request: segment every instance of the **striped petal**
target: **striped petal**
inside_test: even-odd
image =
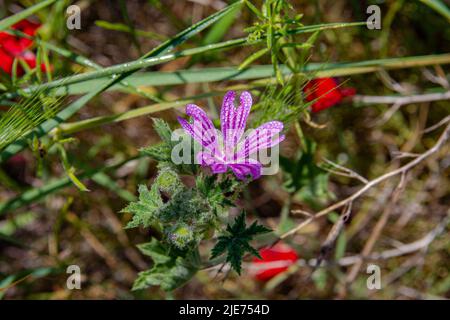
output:
[[[192,124],[186,120],[178,116],[178,120],[183,129],[205,148],[209,150],[213,151],[218,149],[218,139],[217,130],[214,126],[212,122],[204,111],[199,107],[193,104],[188,104],[186,107],[186,114],[194,120]]]
[[[284,127],[283,123],[279,121],[271,121],[262,125],[256,129],[252,131],[245,137],[243,141],[239,146],[237,153],[237,158],[239,159],[246,158],[258,151],[264,149],[270,148],[278,144],[285,139],[285,135],[280,135],[274,139],[274,136],[278,135],[282,131]]]
[[[253,180],[257,179],[261,176],[262,170],[262,166],[259,162],[255,161],[246,161],[245,163],[241,163],[229,164],[228,165],[232,170],[236,177],[240,180],[246,180],[250,175]]]

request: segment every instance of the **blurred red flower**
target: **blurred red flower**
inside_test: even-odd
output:
[[[278,243],[272,247],[263,248],[258,251],[262,259],[256,258],[253,259],[252,268],[254,270],[254,274],[255,278],[261,281],[267,281],[279,274],[287,270],[291,265],[295,264],[298,259],[296,251],[286,244],[282,243]]]
[[[312,107],[312,112],[318,112],[324,110],[333,106],[341,102],[344,97],[352,96],[355,95],[356,91],[354,88],[340,88],[337,82],[334,78],[318,78],[310,81],[307,84],[304,88],[305,98],[307,102],[313,102]]]
[[[36,57],[34,53],[28,49],[32,46],[33,42],[32,40],[26,38],[13,35],[6,32],[0,32],[0,67],[5,73],[12,74],[13,65],[14,59],[21,59],[32,69],[36,67]],[[29,36],[34,36],[40,25],[27,20],[22,20],[11,27]],[[18,64],[17,74],[22,75],[23,73],[23,69]],[[41,68],[45,71],[45,67],[42,64]]]

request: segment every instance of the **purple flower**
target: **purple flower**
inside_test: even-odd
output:
[[[243,91],[240,97],[240,104],[237,109],[234,104],[235,96],[235,91],[230,91],[225,94],[222,105],[220,118],[221,124],[221,131],[218,131],[214,126],[211,120],[201,108],[193,104],[186,105],[186,114],[193,119],[193,124],[178,116],[178,120],[185,131],[203,146],[203,150],[197,153],[197,160],[201,165],[210,167],[213,173],[225,173],[230,168],[239,180],[245,180],[250,174],[253,179],[260,178],[262,171],[262,165],[256,158],[257,152],[270,148],[278,144],[284,139],[284,135],[278,135],[283,129],[283,123],[279,121],[270,121],[253,130],[249,130],[249,132],[244,135],[247,120],[252,104],[252,98],[250,92]]]

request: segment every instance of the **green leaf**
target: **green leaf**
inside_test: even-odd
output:
[[[201,194],[204,199],[206,199],[209,205],[216,213],[220,213],[222,209],[228,206],[233,206],[232,199],[236,197],[239,188],[243,183],[232,177],[227,177],[223,180],[219,182],[216,175],[212,175],[208,176],[199,175],[196,180],[196,185],[197,189]]]
[[[303,150],[298,152],[294,159],[289,159],[284,157],[280,157],[280,165],[283,170],[284,178],[283,187],[289,192],[295,194],[303,200],[312,203],[317,203],[318,201],[326,199],[329,195],[328,182],[329,173],[317,165],[314,159],[315,155],[316,145],[312,140],[306,139],[306,148]]]
[[[226,228],[227,234],[219,237],[217,243],[211,252],[211,260],[225,253],[227,253],[226,261],[230,263],[231,267],[239,274],[241,273],[241,265],[244,254],[247,252],[260,258],[259,252],[248,243],[253,239],[253,237],[260,234],[271,232],[271,230],[261,225],[258,225],[256,221],[247,229],[245,221],[246,216],[243,211],[235,220],[233,225],[228,224],[227,229]]]
[[[171,142],[171,139],[172,131],[169,126],[168,123],[161,119],[157,118],[153,118],[153,126],[157,133],[164,142],[169,143]]]
[[[149,156],[155,160],[159,162],[171,162],[171,154],[173,145],[171,139],[172,135],[172,131],[169,126],[164,120],[157,118],[153,118],[153,126],[155,130],[162,140],[162,143],[157,144],[147,147],[142,148],[140,151],[142,153]]]
[[[138,245],[138,248],[143,254],[151,257],[155,264],[163,264],[168,263],[171,259],[167,254],[167,248],[164,247],[160,242],[153,238],[151,242],[145,243]]]
[[[139,185],[138,191],[139,193],[139,201],[131,203],[120,212],[128,212],[133,214],[133,219],[128,224],[126,228],[132,228],[140,226],[148,227],[156,222],[158,212],[164,204],[161,197],[157,184],[153,184],[149,191],[146,185]]]
[[[147,253],[153,257],[157,257],[154,260],[154,265],[150,270],[144,271],[139,273],[137,278],[134,283],[132,290],[138,290],[147,288],[151,286],[161,286],[162,289],[166,291],[171,291],[183,285],[193,277],[198,270],[200,265],[200,258],[197,250],[190,251],[180,255],[173,254],[169,254],[170,249],[154,242]]]
[[[140,149],[141,153],[146,155],[159,162],[167,162],[171,160],[171,153],[172,149],[171,149],[170,145],[169,145],[165,143],[160,143],[151,146]]]
[[[218,240],[219,240],[216,245],[212,248],[211,253],[211,258],[209,259],[213,259],[221,255],[227,251],[228,245],[227,241],[224,240],[227,240],[223,237],[219,237]],[[222,240],[223,238],[223,242]]]
[[[258,225],[256,221],[254,221],[250,227],[246,229],[243,233],[244,234],[248,236],[253,236],[259,234],[268,233],[266,232],[271,232],[271,230],[262,225]]]

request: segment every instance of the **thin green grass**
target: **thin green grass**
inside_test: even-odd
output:
[[[0,22],[0,31],[1,31],[5,30],[13,25],[18,22],[32,15],[42,9],[56,2],[58,0],[44,0],[26,9],[21,11],[18,13],[3,19]]]
[[[85,95],[70,104],[53,118],[48,120],[40,125],[30,133],[30,136],[19,139],[0,152],[0,163],[5,161],[18,152],[22,150],[27,144],[28,139],[32,136],[42,137],[47,134],[53,129],[68,119],[83,107],[93,98],[134,73],[140,69],[132,68],[127,71],[123,71],[120,76],[113,73],[109,74],[113,78],[106,83],[98,85],[94,87]],[[145,59],[158,59],[157,57],[173,49],[205,29],[220,19],[236,6],[239,5],[239,1],[229,6],[202,20],[181,32],[174,37],[161,44],[146,54],[139,60],[134,63],[140,64]],[[30,92],[39,91],[50,86],[35,87],[30,90],[23,90]],[[66,85],[67,78],[58,80],[60,85]],[[104,72],[102,70],[97,72]]]
[[[40,125],[44,122],[54,117],[57,113],[62,108],[65,96],[56,97],[46,96],[44,92],[37,92],[29,98],[24,98],[18,103],[10,107],[8,111],[0,117],[0,151],[11,143],[21,138],[31,130]]]

